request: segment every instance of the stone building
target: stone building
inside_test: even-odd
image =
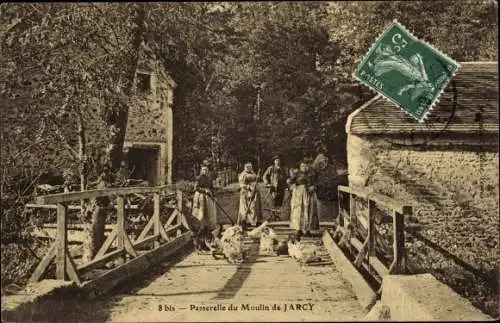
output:
[[[162,185],[172,182],[173,124],[172,106],[173,102],[173,94],[176,84],[158,61],[148,51],[144,51],[143,58],[140,62],[136,77],[137,87],[138,103],[130,108],[124,144],[124,157],[133,178],[147,180],[150,185]]]
[[[67,113],[56,118],[47,111],[38,108],[37,103],[30,95],[30,89],[40,81],[36,75],[26,85],[22,84],[17,87],[15,96],[0,95],[0,134],[2,163],[13,176],[25,177],[29,174],[43,183],[47,181],[54,184],[62,184],[61,173],[69,167],[74,174],[78,174],[78,125],[75,110],[69,108]],[[172,105],[175,83],[151,52],[144,45],[136,76],[137,88],[137,103],[130,106],[124,145],[124,160],[128,165],[132,178],[147,180],[150,185],[160,185],[172,182],[172,166],[173,126]],[[97,101],[82,110],[87,152],[92,158],[97,158],[104,149],[110,132],[103,119],[102,112],[103,108]],[[61,102],[52,102],[53,106],[60,106]]]
[[[380,97],[375,97],[350,115],[346,124],[349,185],[390,196],[414,206],[414,213],[422,226],[422,236],[484,273],[497,275],[499,238],[498,224],[499,204],[499,164],[498,68],[498,62],[467,62],[461,64],[459,71],[453,78],[425,123],[417,122],[391,103]],[[431,260],[413,259],[422,265],[424,270],[441,270],[443,278],[448,269],[456,265],[437,260],[437,256]],[[412,245],[408,253],[410,257],[418,257],[430,252]]]

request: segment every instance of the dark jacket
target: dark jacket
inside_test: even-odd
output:
[[[265,184],[269,184],[275,188],[278,189],[283,189],[286,187],[287,173],[286,169],[283,167],[278,168],[274,165],[272,165],[268,167],[263,176],[263,179]]]
[[[200,192],[203,192],[204,189],[209,189],[211,192],[213,189],[213,183],[211,177],[210,179],[210,175],[199,175],[196,180],[195,189]]]
[[[315,185],[316,179],[315,172],[311,171],[304,172],[300,171],[298,171],[291,176],[288,181],[289,184],[295,184],[300,185],[311,186]]]

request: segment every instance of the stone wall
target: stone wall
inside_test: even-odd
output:
[[[2,143],[0,150],[4,166],[22,170],[31,170],[35,173],[42,170],[57,174],[61,173],[66,167],[71,167],[76,174],[78,170],[77,160],[68,147],[71,147],[76,154],[78,149],[77,124],[77,117],[75,109],[69,109],[66,115],[61,116],[54,122],[54,118],[46,116],[48,112],[40,109],[30,96],[13,98],[1,97],[0,104],[1,116],[0,139]],[[151,88],[149,92],[139,96],[138,100],[130,107],[125,140],[129,142],[157,143],[162,145],[162,162],[165,170],[164,175],[165,181],[169,182],[172,154],[172,101],[175,84],[156,62],[152,71],[148,70],[151,75]],[[105,124],[102,117],[103,107],[96,101],[83,109],[83,116],[88,154],[93,158],[97,158],[104,148],[111,131]],[[53,102],[55,108],[61,102]]]
[[[392,275],[385,277],[382,286],[382,294],[381,301],[373,308],[370,316],[366,318],[396,321],[491,321],[493,318],[480,312],[478,309],[471,305],[469,301],[458,295],[447,286],[439,282],[431,274],[425,274],[421,275]]]
[[[139,93],[139,99],[136,104],[131,107],[129,111],[129,115],[126,133],[126,141],[158,142],[162,142],[166,143],[168,139],[168,124],[173,121],[169,118],[169,109],[171,109],[171,103],[172,90],[158,74],[151,74],[151,90],[147,93]]]
[[[419,235],[438,245],[454,256],[462,260],[484,274],[480,279],[455,261],[409,235],[407,241],[409,266],[415,270],[431,272],[457,290],[475,297],[474,302],[487,302],[483,292],[470,290],[467,286],[473,279],[475,287],[491,285],[490,278],[497,281],[499,236],[498,224],[499,198],[498,172],[499,163],[497,141],[468,136],[436,139],[421,147],[408,145],[408,139],[398,138],[366,137],[349,134],[347,147],[350,185],[379,193],[405,201],[414,206],[414,212],[422,228]]]
[[[138,100],[130,107],[125,138],[125,147],[129,148],[134,146],[149,147],[159,150],[158,178],[155,184],[172,183],[173,125],[172,105],[173,103],[173,91],[176,85],[160,64],[155,59],[144,59],[140,64],[137,80],[139,81],[146,76],[149,77],[146,90],[140,83],[137,88]]]

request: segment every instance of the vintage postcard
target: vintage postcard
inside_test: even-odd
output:
[[[2,322],[294,322],[499,320],[499,218],[498,3],[490,0],[460,1],[205,2],[11,3],[0,5],[0,18],[1,312]]]

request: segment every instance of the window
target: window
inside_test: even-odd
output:
[[[151,91],[151,74],[137,72],[137,88],[140,93],[150,93]]]

